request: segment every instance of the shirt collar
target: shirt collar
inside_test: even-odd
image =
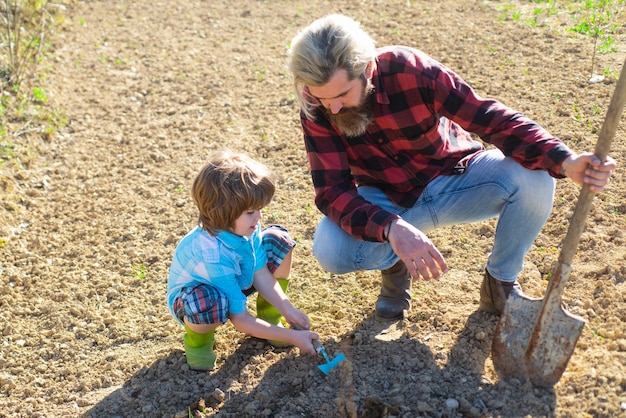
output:
[[[376,101],[380,104],[390,104],[389,98],[384,88],[384,84],[382,78],[382,74],[379,72],[378,57],[376,57],[373,65],[374,65],[373,73],[371,81],[375,89]]]
[[[223,230],[218,232],[217,237],[222,242],[229,247],[235,249],[239,248],[243,245],[247,244],[250,238],[246,237],[240,236],[228,231]]]

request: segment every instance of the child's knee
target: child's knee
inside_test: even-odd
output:
[[[286,228],[278,225],[271,225],[263,230],[263,242],[267,255],[267,267],[275,278],[287,278],[290,273],[293,249],[297,244],[290,236]]]
[[[184,325],[189,329],[194,332],[201,334],[205,334],[216,330],[220,326],[224,324],[222,322],[210,324],[196,324],[188,321],[188,320],[185,316],[184,321]]]
[[[264,228],[261,235],[265,239],[268,235],[272,236],[276,239],[281,239],[291,240],[288,230],[284,227],[276,224],[272,224]]]

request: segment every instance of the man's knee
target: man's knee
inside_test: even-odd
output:
[[[533,171],[531,176],[521,183],[520,188],[522,191],[524,200],[531,203],[539,210],[548,211],[548,212],[552,211],[556,182],[557,181],[546,172],[537,170],[539,171]]]
[[[337,252],[329,249],[328,245],[320,244],[319,241],[314,239],[313,247],[312,252],[314,256],[322,268],[326,271],[335,274],[340,274],[344,273],[338,267],[336,262]]]

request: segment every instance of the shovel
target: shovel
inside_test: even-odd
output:
[[[584,319],[565,310],[562,305],[562,295],[572,269],[571,264],[577,248],[593,198],[593,193],[588,190],[588,185],[583,185],[557,263],[554,268],[544,299],[530,298],[526,296],[512,294],[508,300],[494,332],[492,343],[492,358],[496,371],[501,379],[508,380],[515,378],[523,382],[530,381],[533,385],[548,387],[557,383],[565,370],[585,323]],[[606,158],[626,101],[626,61],[622,68],[595,150],[596,155],[602,162]]]

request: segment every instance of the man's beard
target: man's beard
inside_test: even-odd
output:
[[[356,137],[362,135],[366,132],[368,125],[373,121],[373,109],[374,105],[373,101],[374,87],[369,80],[364,80],[364,87],[360,105],[353,107],[347,107],[343,108],[335,115],[327,109],[325,109],[326,114],[332,123],[333,123],[348,137]]]

